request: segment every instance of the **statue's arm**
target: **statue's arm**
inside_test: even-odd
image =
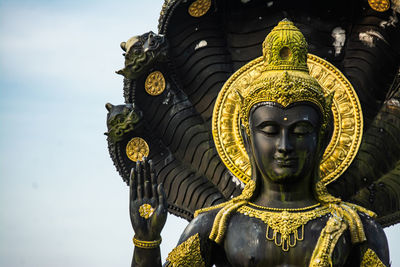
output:
[[[135,167],[131,170],[130,185],[130,214],[132,226],[135,232],[134,241],[135,247],[131,266],[139,267],[152,267],[161,266],[161,256],[160,252],[161,232],[165,224],[167,213],[167,205],[162,183],[158,185],[155,173],[153,169],[152,162],[145,159],[141,162],[137,162]],[[182,234],[176,248],[169,253],[167,260],[164,266],[210,266],[228,266],[223,248],[209,239],[209,236],[218,210],[209,211],[201,213],[191,221]]]
[[[130,216],[135,235],[133,239],[135,245],[132,262],[131,266],[140,267],[154,267],[161,266],[161,255],[159,246],[161,242],[161,232],[165,224],[167,216],[167,206],[166,199],[162,184],[158,185],[152,162],[145,159],[141,162],[137,162],[135,167],[132,169],[130,177]]]
[[[210,212],[201,213],[191,221],[182,234],[179,240],[176,248],[169,253],[165,266],[180,266],[184,267],[189,266],[198,266],[207,267],[215,265],[216,266],[227,266],[224,249],[208,238],[211,231],[217,211],[208,211]]]
[[[363,213],[360,213],[360,217],[363,223],[365,233],[367,240],[362,246],[361,251],[361,266],[390,266],[389,250],[386,236],[381,226],[372,218]],[[371,265],[372,263],[377,265]]]
[[[372,218],[363,213],[359,213],[363,226],[365,235],[366,237],[366,241],[355,246],[352,251],[348,258],[347,262],[345,266],[353,267],[354,266],[367,267],[371,266],[386,267],[390,266],[389,251],[388,245],[387,241],[386,236],[381,226]]]

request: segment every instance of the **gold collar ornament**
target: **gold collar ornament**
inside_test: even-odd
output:
[[[236,211],[247,216],[258,218],[267,224],[266,239],[270,241],[274,241],[275,245],[282,248],[283,251],[289,251],[290,247],[295,247],[298,241],[302,241],[304,238],[304,225],[310,221],[323,216],[331,212],[331,209],[327,206],[317,207],[319,206],[311,206],[309,210],[299,209],[299,211],[289,211],[285,210],[281,211],[269,211],[262,207],[264,209],[253,208],[254,204],[248,203],[249,205],[242,206]]]
[[[216,148],[222,160],[232,174],[246,184],[251,178],[251,168],[248,156],[246,152],[241,134],[241,123],[248,132],[248,116],[253,106],[258,103],[269,101],[278,103],[285,107],[296,102],[310,102],[314,104],[320,109],[323,119],[322,131],[331,120],[332,113],[334,129],[333,135],[325,151],[320,166],[320,178],[325,185],[337,179],[350,165],[357,152],[361,142],[363,124],[361,106],[352,85],[338,69],[328,62],[312,54],[307,54],[307,43],[301,32],[289,20],[282,20],[268,35],[263,44],[263,55],[246,64],[232,75],[224,85],[217,98],[213,113],[212,130]]]

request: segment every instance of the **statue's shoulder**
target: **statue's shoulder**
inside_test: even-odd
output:
[[[179,240],[178,245],[184,242],[196,234],[202,243],[207,241],[212,229],[216,215],[225,204],[226,202],[218,205],[196,210],[194,217],[184,230]]]
[[[357,219],[353,216],[345,216],[352,237],[354,236],[353,232],[358,232],[359,239],[358,242],[360,257],[362,262],[361,266],[389,266],[389,250],[386,236],[380,224],[375,220],[376,216],[375,213],[360,206],[346,202],[342,202],[340,205],[346,212],[351,213],[355,210]],[[356,228],[354,224],[358,225]],[[349,222],[353,220],[353,223]],[[357,228],[359,228],[355,231],[354,231]]]
[[[369,264],[370,263],[376,265],[364,265],[367,266],[389,266],[389,251],[387,239],[384,231],[381,225],[377,222],[376,222],[375,218],[363,212],[359,212],[359,215],[362,222],[366,239],[365,243],[361,245],[362,249],[362,261]]]
[[[166,266],[209,266],[216,261],[224,260],[222,248],[217,246],[213,241],[208,238],[212,230],[215,218],[221,208],[217,207],[218,208],[209,208],[197,211],[194,218],[187,226],[179,239],[178,246],[169,253]]]

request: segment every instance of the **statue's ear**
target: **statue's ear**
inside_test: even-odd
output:
[[[251,139],[247,132],[245,127],[241,124],[240,131],[241,129],[241,133],[243,140],[243,141],[247,154],[248,155],[252,171],[252,180],[256,181],[256,172],[257,170],[256,165],[253,154],[252,149]]]
[[[256,173],[258,172],[256,166],[256,165],[253,154],[252,144],[251,139],[249,135],[251,131],[247,131],[246,127],[241,123],[240,126],[241,135],[243,140],[244,145],[247,155],[248,155],[252,171],[251,178],[252,180],[256,181],[256,177],[257,177]],[[244,98],[239,91],[236,91],[236,93],[239,98],[241,104],[242,106],[245,100]]]
[[[251,141],[249,136],[244,125],[241,124],[240,126],[241,134],[244,144],[246,151],[249,156],[249,159],[252,156]]]

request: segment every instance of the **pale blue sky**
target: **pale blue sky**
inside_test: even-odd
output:
[[[122,51],[118,45],[132,36],[151,30],[157,32],[158,15],[163,1],[141,1],[137,0],[109,1],[8,1],[0,0],[0,216],[0,266],[28,266],[33,267],[62,266],[129,266],[133,247],[131,240],[133,235],[128,214],[128,189],[117,173],[108,155],[105,138],[105,102],[116,104],[122,103],[122,77],[113,73],[123,65]],[[176,242],[186,222],[170,216],[163,237],[162,251],[164,259]],[[400,257],[394,252],[399,250],[399,226],[389,228],[393,266],[400,266]]]

